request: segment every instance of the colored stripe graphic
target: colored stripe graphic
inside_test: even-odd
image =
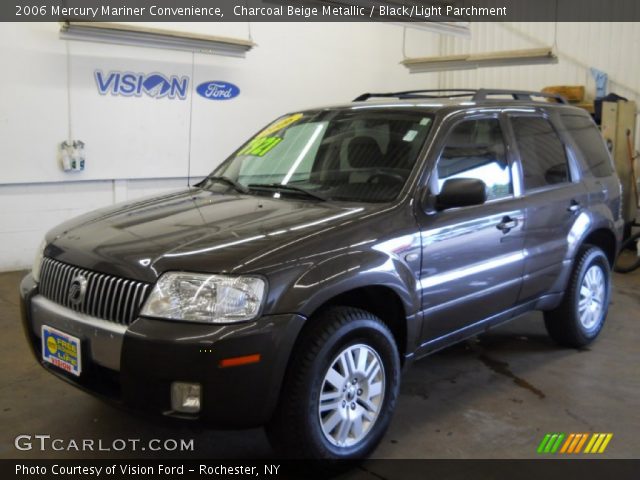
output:
[[[546,447],[545,445],[544,453],[551,453],[551,449],[555,443],[556,440],[558,436],[559,435],[554,433],[554,434],[551,435],[551,437],[547,443]]]
[[[537,449],[537,453],[556,453],[562,442],[565,437],[565,433],[548,433],[542,440]]]
[[[573,441],[569,447],[567,453],[571,454],[575,452],[574,451],[578,443],[581,439],[582,435],[580,434],[575,434],[574,440]]]
[[[589,436],[589,434],[587,433],[583,433],[582,435],[581,433],[581,438],[574,451],[575,455],[576,454],[580,453],[584,444]]]
[[[570,433],[568,437],[561,450],[560,453],[565,454],[569,446],[573,441],[575,437],[575,435],[574,433]]]
[[[561,444],[563,439],[565,438],[565,434],[563,433],[559,433],[556,441],[552,448],[551,447],[550,453],[556,453]]]
[[[549,440],[551,436],[551,434],[547,433],[549,434],[546,434],[541,442],[538,447],[537,452],[538,453],[540,454],[544,452],[545,447]]]
[[[589,433],[571,433],[567,434],[561,433],[547,433],[543,438],[537,449],[537,454],[577,454],[581,453],[590,454],[602,454],[606,449],[613,436],[613,433],[595,433],[590,435]]]
[[[584,452],[594,454],[604,453],[607,447],[613,436],[613,433],[595,433],[592,437]]]
[[[598,437],[598,434],[593,434],[587,445],[585,449],[585,453],[591,453],[592,446],[593,446],[595,442]]]

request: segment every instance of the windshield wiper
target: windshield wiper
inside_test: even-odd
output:
[[[250,189],[242,184],[226,176],[210,176],[206,179],[215,182],[221,182],[231,186],[238,192],[246,194],[250,192]]]
[[[266,184],[249,184],[248,187],[252,189],[278,190],[282,190],[302,194],[310,198],[322,201],[328,201],[325,197],[321,196],[303,188],[291,185],[282,184],[278,183],[270,183]]]

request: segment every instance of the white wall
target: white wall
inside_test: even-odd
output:
[[[450,88],[490,86],[496,88],[513,88],[537,90],[549,85],[585,85],[592,99],[595,92],[595,83],[589,71],[590,66],[606,72],[609,77],[609,90],[636,101],[640,101],[640,64],[637,60],[640,43],[640,23],[624,23],[590,22],[558,23],[546,22],[516,23],[472,23],[472,39],[445,37],[439,54],[448,55],[460,53],[508,50],[556,45],[560,63],[552,65],[506,67],[428,74],[424,76],[440,77],[441,86]],[[412,49],[408,54],[418,56],[417,49]]]
[[[401,64],[402,28],[393,25],[357,23],[251,24],[251,33],[258,46],[243,59],[195,54],[193,85],[208,80],[226,80],[239,86],[242,94],[234,100],[216,103],[194,95],[191,137],[189,133],[189,100],[177,100],[99,96],[93,75],[94,69],[191,75],[192,59],[191,53],[66,41],[58,40],[58,23],[25,24],[3,24],[0,30],[0,62],[5,73],[0,80],[0,226],[0,271],[28,267],[45,231],[66,219],[99,207],[139,196],[173,189],[187,184],[189,142],[191,138],[191,175],[197,177],[208,173],[249,135],[282,113],[325,104],[345,103],[362,92],[435,86],[432,80],[409,75]],[[84,140],[88,159],[85,173],[63,173],[56,158],[56,145],[67,138],[70,119],[71,138]],[[247,38],[248,23],[215,24],[159,24],[163,28]],[[424,52],[437,53],[438,35],[419,32],[412,37]],[[67,103],[67,80],[70,86],[70,110]],[[67,77],[67,46],[69,50],[70,73]]]
[[[71,64],[71,117],[67,109],[66,43],[57,38],[58,24],[4,24],[0,28],[0,63],[5,74],[0,80],[0,245],[0,271],[27,267],[44,232],[64,219],[114,202],[178,187],[187,183],[189,133],[188,101],[100,97],[93,79],[93,69],[191,74],[191,53],[73,42],[69,44]],[[281,113],[329,103],[342,103],[365,91],[444,87],[489,87],[535,89],[552,84],[585,84],[593,91],[593,82],[587,70],[590,65],[609,72],[612,91],[637,99],[640,88],[640,64],[635,61],[640,45],[640,26],[636,23],[559,23],[556,44],[561,57],[559,65],[498,68],[473,71],[410,75],[402,65],[402,27],[382,24],[251,23],[253,39],[259,45],[243,59],[195,55],[195,85],[206,80],[229,80],[243,89],[240,97],[228,102],[212,102],[195,95],[193,105],[191,171],[194,176],[206,174],[250,134]],[[472,40],[444,37],[411,29],[407,31],[406,55],[417,56],[515,49],[554,44],[554,23],[483,24],[472,24]],[[56,145],[66,137],[70,117],[73,137],[87,141],[87,171],[81,174],[64,174],[56,163]],[[247,38],[247,23],[211,24],[161,24],[165,28]]]
[[[29,266],[45,232],[54,226],[70,218],[91,210],[135,198],[180,188],[186,184],[186,179],[181,179],[97,181],[0,185],[0,271],[16,270]],[[4,168],[7,160],[2,158]]]

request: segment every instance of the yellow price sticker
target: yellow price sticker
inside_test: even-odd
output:
[[[260,132],[256,137],[259,138],[267,136],[285,128],[301,119],[304,115],[301,113],[296,113],[283,118],[277,121]]]
[[[248,145],[238,152],[238,156],[244,155],[257,156],[261,157],[270,151],[282,141],[282,138],[278,137],[259,137],[251,141]]]

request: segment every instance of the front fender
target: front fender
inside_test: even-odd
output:
[[[361,287],[377,286],[389,288],[398,295],[408,317],[419,311],[419,298],[417,294],[415,277],[410,267],[396,255],[392,255],[374,250],[353,251],[340,254],[315,264],[291,281],[286,293],[273,307],[274,311],[299,313],[309,317],[324,303],[341,294]]]

